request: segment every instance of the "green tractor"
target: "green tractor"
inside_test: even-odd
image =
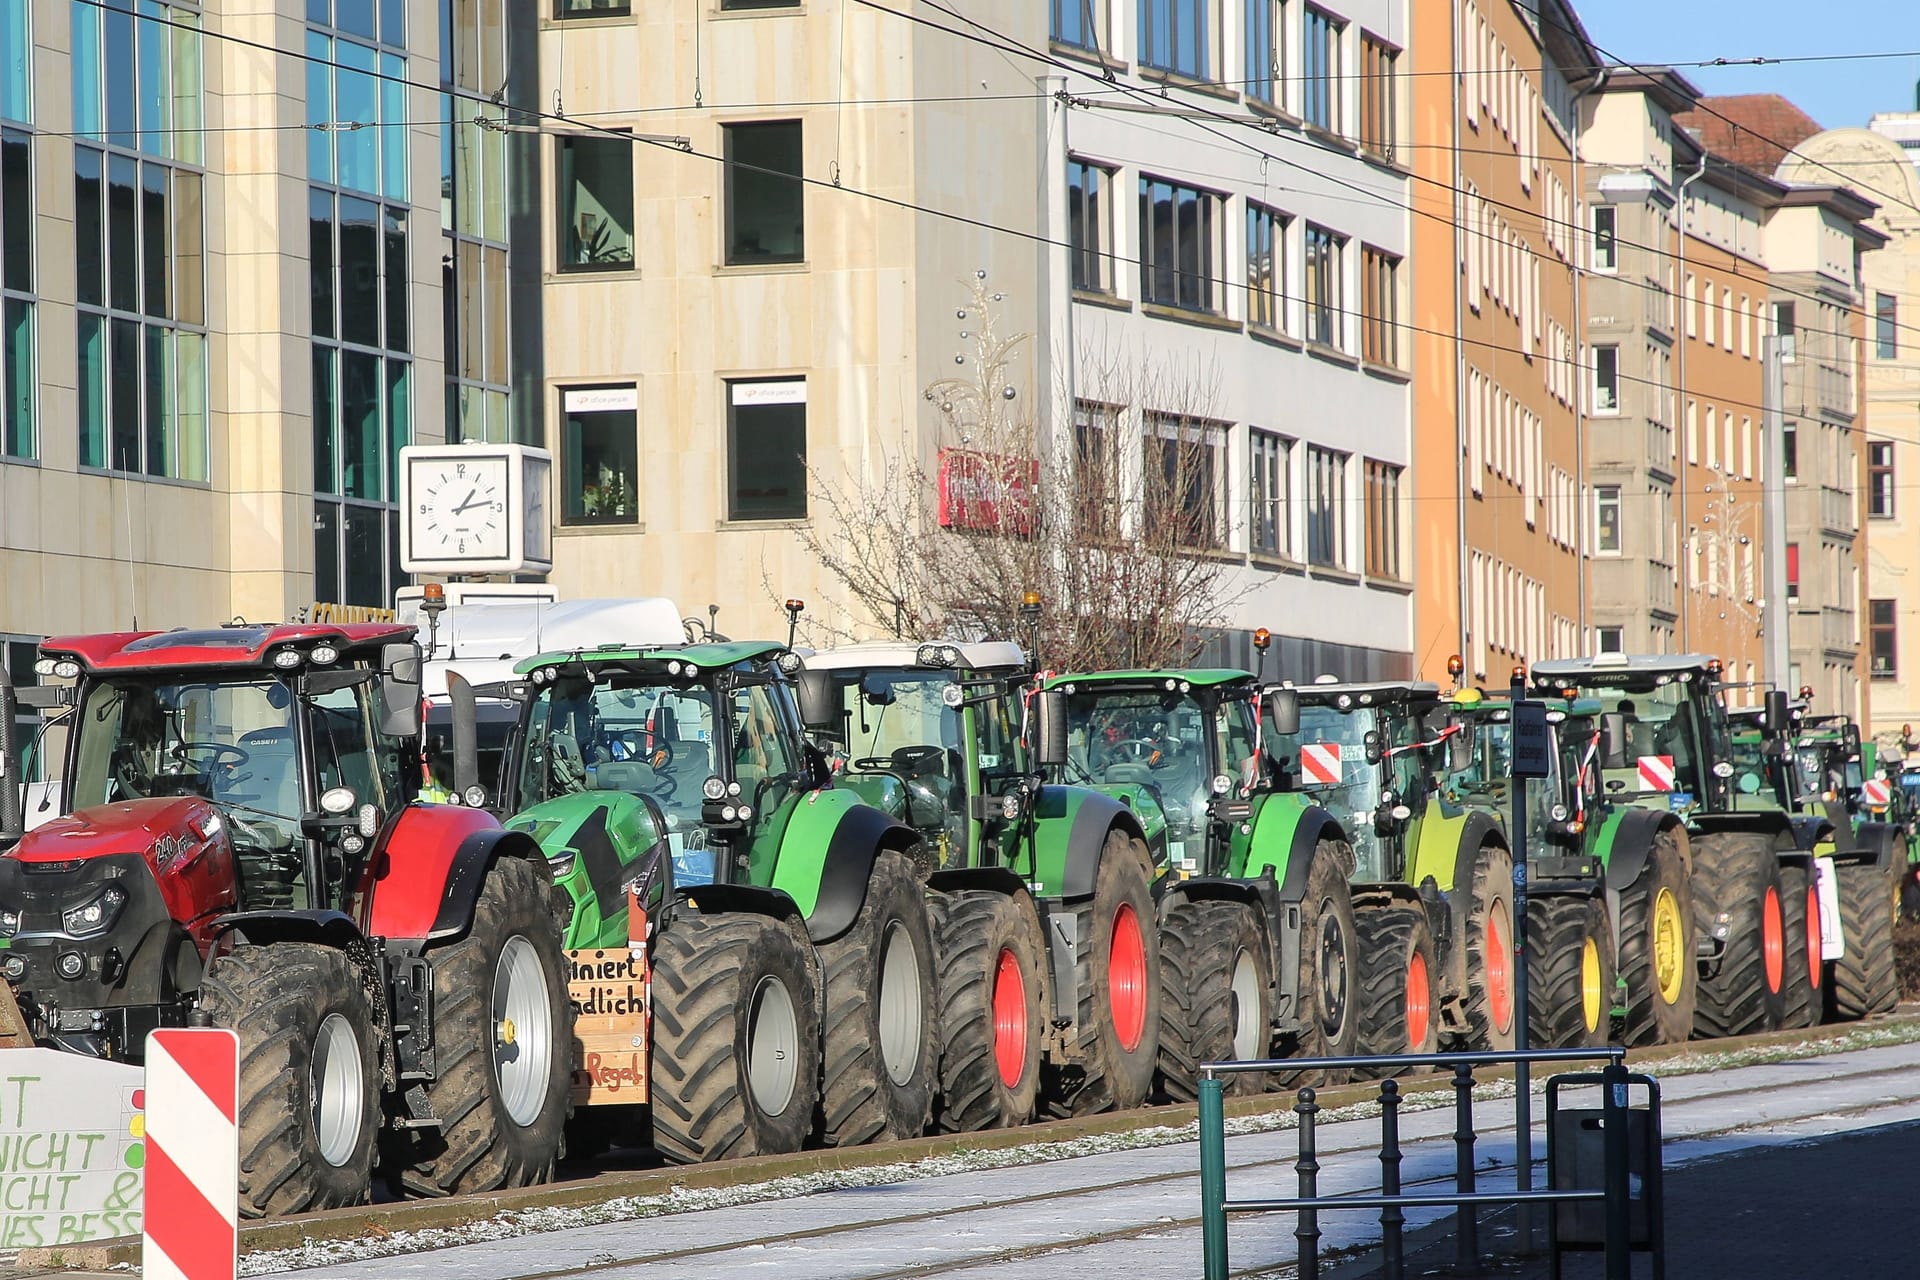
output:
[[[497,797],[478,784],[473,688],[452,678],[456,790],[471,803],[492,800],[543,849],[572,906],[565,944],[575,965],[576,1040],[587,1057],[576,1072],[575,1104],[650,1102],[651,1141],[669,1160],[688,1162],[797,1150],[811,1137],[835,1146],[918,1135],[929,1123],[936,1087],[935,954],[916,831],[832,785],[825,758],[803,738],[789,674],[798,661],[777,642],[665,643],[545,654],[517,663],[518,682],[485,690],[519,702]],[[594,1067],[589,1028],[619,1053],[610,1076]],[[585,1139],[609,1133],[612,1118],[576,1115],[573,1131]],[[595,980],[630,973],[630,955],[643,981],[619,991]]]
[[[1350,890],[1358,924],[1361,1053],[1432,1052],[1444,1041],[1468,1048],[1508,1049],[1515,1044],[1513,865],[1504,826],[1485,810],[1455,803],[1438,783],[1441,776],[1473,769],[1475,741],[1435,684],[1418,682],[1340,683],[1324,680],[1296,689],[1300,717],[1294,733],[1276,727],[1269,751],[1278,759],[1282,789],[1333,814],[1349,833],[1354,860]]]
[[[934,1120],[943,1131],[967,1131],[1024,1124],[1040,1109],[1059,1116],[1138,1106],[1148,1098],[1161,1039],[1160,946],[1154,927],[1153,864],[1139,817],[1112,797],[1081,787],[1043,785],[1019,732],[1029,665],[1020,649],[1009,642],[867,643],[809,655],[799,681],[803,719],[833,757],[835,785],[914,829],[934,898],[940,1027],[940,1096]]]
[[[1543,690],[1570,688],[1601,703],[1598,761],[1603,797],[1608,806],[1626,810],[1620,830],[1632,840],[1624,858],[1612,850],[1607,863],[1608,892],[1619,895],[1620,971],[1626,994],[1628,1043],[1685,1038],[1687,1022],[1698,1038],[1737,1035],[1793,1024],[1808,967],[1795,962],[1810,953],[1807,903],[1816,862],[1786,810],[1754,800],[1766,790],[1765,777],[1742,774],[1720,685],[1721,663],[1701,655],[1610,655],[1536,663],[1532,677]],[[1785,732],[1785,697],[1774,693],[1765,710],[1768,733]]]
[[[1137,816],[1165,873],[1158,887],[1161,995],[1159,1074],[1164,1095],[1182,1101],[1196,1097],[1200,1063],[1275,1056],[1349,1055],[1359,1042],[1356,923],[1346,880],[1353,858],[1346,834],[1331,812],[1276,790],[1262,750],[1262,721],[1256,677],[1239,669],[1108,671],[1050,677],[1035,696],[1040,744],[1056,729],[1065,737],[1040,753],[1060,782],[1106,792]],[[1266,1083],[1251,1073],[1228,1077],[1230,1091],[1257,1092]],[[1295,705],[1291,691],[1275,697],[1276,721],[1290,725]]]

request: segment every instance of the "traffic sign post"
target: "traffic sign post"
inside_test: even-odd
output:
[[[1525,667],[1514,667],[1510,695],[1510,749],[1513,802],[1511,834],[1513,865],[1515,1049],[1522,1054],[1529,1049],[1529,1000],[1527,976],[1528,867],[1527,816],[1527,784],[1530,779],[1550,777],[1552,770],[1553,743],[1544,702],[1526,700]],[[1516,1108],[1515,1163],[1518,1189],[1523,1193],[1532,1190],[1530,1078],[1529,1064],[1524,1060],[1516,1062]],[[1515,1207],[1523,1253],[1532,1251],[1532,1218],[1529,1205],[1522,1203]]]

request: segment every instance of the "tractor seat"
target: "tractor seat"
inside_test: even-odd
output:
[[[248,732],[240,736],[236,745],[248,753],[248,759],[222,789],[225,798],[292,819],[300,814],[299,781],[294,739],[286,727],[271,727]]]

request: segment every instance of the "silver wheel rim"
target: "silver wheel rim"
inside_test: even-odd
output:
[[[1235,1060],[1248,1061],[1260,1058],[1264,1047],[1260,1014],[1262,993],[1258,970],[1250,953],[1243,949],[1236,953],[1231,982],[1231,991],[1234,1002],[1234,1026],[1233,1047]]]
[[[553,1023],[545,968],[534,945],[521,935],[510,937],[497,962],[492,991],[493,1057],[502,1106],[513,1123],[524,1128],[534,1123],[543,1113],[552,1073]]]
[[[348,1163],[359,1145],[365,1119],[364,1078],[357,1034],[351,1022],[342,1014],[331,1013],[322,1021],[316,1035],[309,1075],[312,1116],[321,1157],[330,1165],[338,1168]]]
[[[755,1105],[764,1115],[779,1115],[787,1109],[795,1094],[799,1056],[798,1023],[792,996],[779,978],[768,974],[759,980],[750,1002],[747,1051],[747,1084]]]
[[[896,1087],[909,1084],[919,1064],[925,1013],[921,989],[921,975],[913,939],[900,921],[890,921],[882,941],[878,1018],[881,1055],[886,1072]]]

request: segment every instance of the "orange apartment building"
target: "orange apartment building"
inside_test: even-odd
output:
[[[1512,664],[1579,653],[1584,647],[1580,318],[1581,200],[1576,168],[1579,96],[1600,60],[1571,8],[1555,0],[1519,5],[1494,0],[1412,5],[1414,340],[1415,655],[1420,676],[1444,681],[1449,654],[1463,654],[1469,680],[1503,683]]]

